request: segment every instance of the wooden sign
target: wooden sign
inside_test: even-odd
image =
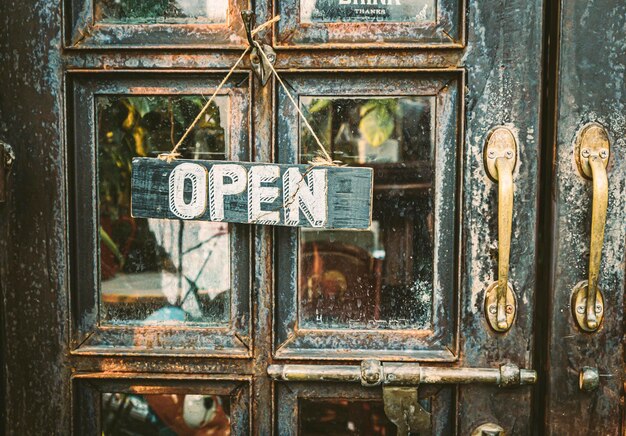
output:
[[[133,217],[215,221],[338,229],[366,229],[370,227],[372,206],[373,172],[371,168],[362,168],[193,160],[176,160],[170,163],[156,158],[134,158],[132,166],[132,213]]]

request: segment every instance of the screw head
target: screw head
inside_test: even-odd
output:
[[[497,313],[497,309],[495,304],[493,304],[489,306],[489,313],[491,314],[495,314]]]
[[[608,158],[608,150],[604,149],[602,149],[599,154],[602,159],[604,159]]]
[[[513,152],[511,150],[507,150],[505,154],[508,159],[514,158],[513,157]]]
[[[595,309],[596,313],[601,313],[603,309],[602,307],[603,306],[598,304]]]
[[[491,150],[488,153],[488,157],[493,159],[495,156],[495,151]]]
[[[577,306],[576,308],[576,312],[580,314],[584,314],[585,310],[585,307],[583,306]]]
[[[512,314],[514,311],[514,309],[512,305],[507,305],[506,308],[506,313],[508,314]]]
[[[583,150],[582,148],[581,154],[584,158],[588,158],[590,155],[590,150],[586,148],[584,148]]]

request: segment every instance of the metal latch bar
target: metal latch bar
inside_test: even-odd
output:
[[[428,435],[432,433],[431,413],[423,408],[419,400],[418,390],[420,384],[470,384],[475,383],[495,385],[501,387],[510,387],[537,383],[537,374],[535,370],[521,369],[516,365],[509,363],[496,368],[431,367],[413,363],[382,362],[371,359],[362,361],[361,366],[339,365],[277,364],[268,366],[268,374],[273,380],[289,382],[355,382],[367,387],[382,386],[384,409],[387,416],[397,427],[399,436],[405,436],[411,434]]]
[[[273,379],[278,381],[299,382],[319,381],[336,382],[359,382],[364,386],[417,386],[421,384],[491,384],[501,387],[535,384],[537,379],[537,374],[535,370],[521,369],[516,365],[510,363],[502,365],[498,368],[469,368],[433,367],[423,366],[417,363],[382,363],[376,360],[366,360],[359,366],[335,365],[303,365],[297,364],[269,365],[267,374]]]

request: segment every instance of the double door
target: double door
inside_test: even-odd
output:
[[[0,182],[0,274],[4,315],[3,349],[6,432],[10,434],[303,434],[620,434],[623,409],[623,311],[626,196],[624,90],[626,7],[618,1],[588,2],[409,0],[152,1],[67,0],[61,5],[4,4],[4,64],[1,68],[0,138],[11,144],[16,158]],[[374,168],[373,223],[368,231],[299,230],[285,227],[133,218],[130,212],[130,162],[137,156],[153,157],[172,149],[216,90],[216,97],[181,145],[182,158],[291,163],[313,162],[320,146],[291,101],[292,96],[327,153],[343,164]],[[259,25],[280,14],[280,20],[249,37],[273,48],[278,81],[261,61],[246,60],[222,82],[249,42],[240,12],[250,9]]]

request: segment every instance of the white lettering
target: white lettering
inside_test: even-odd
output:
[[[279,192],[278,187],[272,186],[262,186],[263,183],[270,183],[275,181],[280,175],[280,171],[279,166],[271,165],[265,166],[252,166],[249,171],[248,210],[248,218],[250,223],[265,224],[277,224],[280,220],[280,215],[278,211],[263,211],[261,203],[272,203],[278,198]]]
[[[239,194],[245,191],[247,180],[246,170],[243,166],[235,164],[214,164],[209,171],[209,202],[211,221],[224,221],[224,196]],[[230,179],[230,183],[225,183],[226,178]]]
[[[300,209],[310,223],[313,227],[322,227],[326,225],[327,219],[327,170],[323,169],[313,169],[307,176],[307,182],[297,168],[290,168],[283,174],[283,199],[285,211],[285,224],[291,226],[297,226],[300,222]]]
[[[171,212],[178,217],[182,219],[193,219],[203,215],[206,209],[207,172],[204,166],[192,163],[182,163],[174,168],[170,174],[169,179],[169,204]],[[186,202],[184,192],[186,179],[191,183],[191,197],[189,203]]]

